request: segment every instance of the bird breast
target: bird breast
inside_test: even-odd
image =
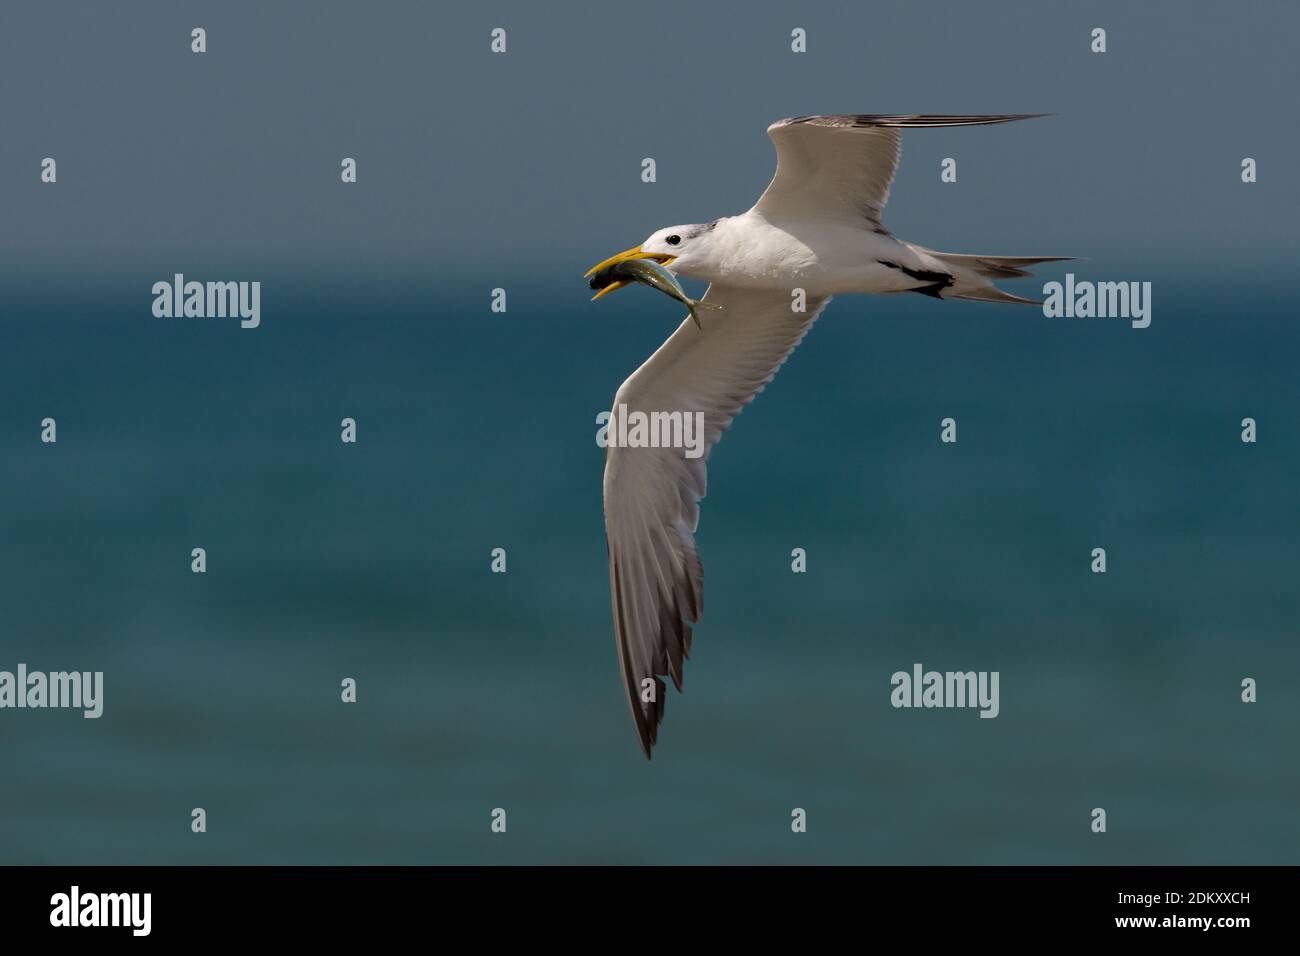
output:
[[[876,262],[901,243],[889,236],[875,233],[867,220],[841,222],[829,220],[788,221],[774,222],[752,212],[720,222],[710,237],[712,248],[707,259],[686,275],[743,288],[767,288],[787,292],[800,287],[809,295],[818,296],[858,290],[873,282],[872,272],[881,272],[890,282],[895,278]]]

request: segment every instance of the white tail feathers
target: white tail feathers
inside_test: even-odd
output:
[[[953,277],[952,285],[939,291],[941,298],[1002,303],[1014,303],[1041,306],[1043,300],[1026,298],[1005,292],[993,285],[991,280],[1021,278],[1033,276],[1027,267],[1049,262],[1066,261],[1074,257],[1036,256],[994,256],[941,253],[927,250],[929,254],[949,269]]]
[[[1039,306],[1043,305],[1043,300],[1030,299],[1018,296],[1005,292],[995,286],[990,285],[972,289],[956,289],[944,290],[941,294],[942,298],[961,299],[965,300],[1004,303],[1015,303]]]
[[[1027,277],[1033,274],[1024,268],[1047,262],[1068,261],[1076,257],[1033,256],[1029,257],[969,255],[931,252],[931,255],[959,271],[966,271],[988,278],[1014,278]]]

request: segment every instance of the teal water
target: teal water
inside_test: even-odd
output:
[[[1211,269],[1139,276],[1117,263],[1089,263],[1089,276],[1155,280],[1153,326],[1139,331],[1118,320],[1049,320],[1033,310],[904,298],[841,298],[714,453],[699,534],[708,598],[682,695],[672,694],[654,762],[642,758],[622,697],[610,625],[595,416],[680,317],[669,302],[641,289],[589,306],[580,261],[510,280],[508,313],[488,312],[492,277],[182,264],[190,278],[261,278],[263,326],[150,317],[152,271],[105,265],[91,281],[10,275],[2,298],[0,668],[104,670],[105,714],[0,710],[0,863],[1300,863],[1298,647],[1300,331],[1277,272],[1230,285]],[[1000,670],[1001,715],[892,709],[889,675],[918,661],[937,670]],[[940,445],[939,420],[957,418],[959,443]],[[342,417],[358,419],[359,444],[338,441]],[[43,417],[58,419],[58,445],[38,442]],[[207,548],[208,574],[189,573],[191,548]],[[1259,681],[1259,703],[1239,702],[1241,678]],[[1089,573],[1090,550],[1107,548],[1108,573]],[[358,679],[358,703],[339,702],[342,677]],[[207,809],[208,833],[190,833],[190,808]],[[494,547],[508,549],[508,574],[489,573]],[[1258,419],[1259,443],[1239,441],[1244,416]],[[791,808],[808,810],[808,833],[790,833]],[[808,574],[790,573],[793,547],[808,550]],[[494,807],[508,810],[508,833],[488,831]],[[1107,809],[1108,833],[1091,834],[1089,813]]]

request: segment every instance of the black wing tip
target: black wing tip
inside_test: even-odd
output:
[[[662,720],[662,710],[657,714],[647,714],[638,707],[634,716],[634,721],[643,753],[647,760],[651,760],[653,748],[657,742],[658,725]]]
[[[1048,113],[1008,114],[832,114],[795,116],[777,121],[770,128],[801,124],[819,125],[835,128],[867,128],[872,127],[895,128],[926,128],[1000,124],[1014,121],[1055,116],[1059,114]]]
[[[624,680],[627,699],[643,752],[648,760],[657,741],[658,729],[664,719],[667,690],[666,677],[671,680],[679,694],[684,688],[684,661],[689,660],[693,637],[693,625],[701,619],[703,611],[703,568],[695,548],[688,548],[684,556],[686,577],[684,585],[674,593],[663,597],[664,614],[660,617],[659,644],[656,658],[650,662],[648,672],[638,675],[626,642],[627,628],[622,590],[622,568],[607,539],[611,578],[611,596],[619,664]],[[647,676],[654,681],[654,700],[648,704],[641,699],[642,686]]]
[[[644,754],[649,761],[652,756],[652,750],[657,742],[658,730],[663,721],[667,686],[658,675],[654,675],[655,697],[654,703],[647,706],[642,704],[639,697],[633,709],[636,726]]]

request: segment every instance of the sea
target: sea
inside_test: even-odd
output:
[[[1065,276],[1153,281],[1151,325],[1138,330],[1125,318],[1046,318],[1039,309],[905,297],[841,297],[713,452],[698,534],[707,593],[681,695],[672,689],[653,761],[643,756],[622,694],[610,615],[597,420],[619,385],[682,319],[676,303],[640,287],[590,303],[579,255],[526,260],[505,277],[474,263],[442,267],[432,249],[338,265],[327,252],[242,260],[237,253],[139,261],[127,257],[8,270],[0,294],[0,610],[0,669],[103,671],[103,716],[86,720],[78,710],[0,709],[0,864],[1295,864],[1300,861],[1300,505],[1300,331],[1288,269],[1191,268],[1175,261],[1138,276],[1125,258],[1044,267],[1041,281]],[[152,316],[153,283],[186,279],[261,281],[261,322]],[[893,707],[891,675],[923,669],[999,673],[1000,710]],[[492,311],[493,288],[505,288],[506,311]],[[356,442],[341,441],[343,419],[355,420]],[[55,420],[57,442],[42,442],[43,420]],[[957,441],[940,441],[943,419],[953,419]],[[1036,295],[1033,279],[1007,288]]]

